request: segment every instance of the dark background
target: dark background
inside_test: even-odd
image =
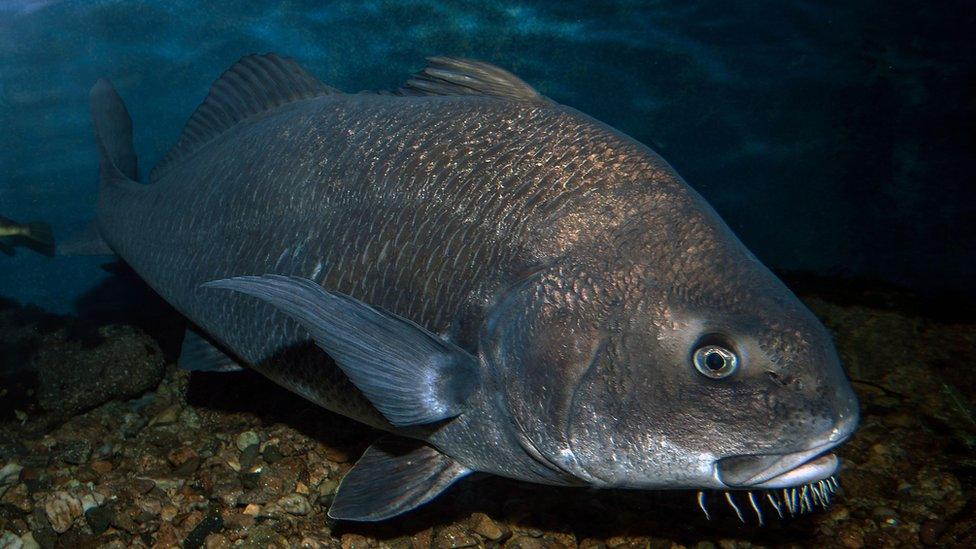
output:
[[[458,55],[490,61],[509,69],[545,94],[611,124],[656,149],[713,204],[745,242],[766,263],[780,272],[802,272],[866,285],[903,286],[924,298],[949,297],[962,305],[976,298],[974,178],[974,2],[875,1],[815,2],[791,0],[752,2],[441,2],[437,1],[251,2],[1,0],[0,5],[0,215],[25,221],[39,218],[51,222],[60,238],[68,237],[94,216],[96,160],[87,113],[87,91],[98,76],[113,79],[134,117],[136,147],[144,174],[163,156],[214,79],[243,54],[272,51],[291,56],[326,83],[348,91],[396,87],[430,55]],[[109,275],[97,268],[106,258],[44,258],[22,249],[14,258],[0,257],[0,295],[60,312],[72,312],[78,297]]]

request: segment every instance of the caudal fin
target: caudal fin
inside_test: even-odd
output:
[[[24,235],[23,245],[37,252],[47,256],[55,256],[55,247],[52,229],[47,223],[39,222],[34,222],[27,225],[27,231]]]
[[[99,149],[101,178],[105,182],[128,180],[134,181],[138,179],[137,159],[133,145],[131,118],[121,98],[108,80],[99,79],[90,91],[90,109],[94,130],[96,143]]]

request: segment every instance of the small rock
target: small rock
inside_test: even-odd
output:
[[[59,533],[63,533],[69,530],[74,519],[79,517],[83,514],[82,504],[80,500],[66,491],[58,491],[49,496],[44,505],[45,513],[52,528]]]
[[[413,535],[410,540],[412,549],[431,549],[433,542],[433,528],[427,528]]]
[[[236,444],[239,450],[243,452],[244,450],[253,445],[258,445],[260,442],[259,436],[256,432],[249,430],[239,434],[236,440]]]
[[[146,478],[134,478],[127,484],[131,492],[135,495],[141,495],[147,493],[154,488],[156,484],[153,480]]]
[[[296,493],[292,493],[280,498],[277,503],[280,508],[289,513],[294,515],[303,516],[311,512],[311,506],[306,498],[300,494]]]
[[[261,509],[260,505],[254,504],[247,504],[243,511],[244,514],[252,516],[256,516],[260,513]]]
[[[280,450],[278,444],[266,446],[262,451],[262,456],[264,460],[268,463],[274,463],[280,460],[284,457]]]
[[[865,544],[863,533],[853,527],[847,527],[839,530],[837,534],[837,541],[840,546],[849,549],[861,549]]]
[[[179,419],[182,408],[179,404],[174,404],[169,406],[156,415],[149,423],[149,426],[161,426],[175,424]]]
[[[11,462],[0,468],[0,496],[2,496],[6,490],[15,484],[18,480],[23,467],[17,463]]]
[[[201,460],[199,456],[193,449],[186,445],[183,445],[171,451],[167,455],[167,459],[174,468],[176,473],[181,474],[190,474],[198,468]]]
[[[23,549],[24,544],[20,537],[14,533],[9,531],[3,531],[0,535],[0,548],[7,549]]]
[[[478,545],[479,541],[460,526],[455,524],[440,529],[434,538],[433,544],[436,549],[455,549],[474,546]]]
[[[105,475],[113,470],[113,466],[111,462],[102,460],[98,460],[96,461],[92,461],[88,466],[99,475]]]
[[[339,484],[338,481],[331,479],[326,479],[320,483],[317,489],[319,496],[319,502],[324,505],[330,505],[333,499]]]
[[[147,422],[145,417],[136,413],[130,412],[123,415],[120,431],[125,438],[131,438],[135,436],[146,426]]]
[[[243,449],[239,462],[242,469],[247,470],[251,470],[255,463],[256,463],[259,456],[259,444],[252,444]]]
[[[23,549],[41,549],[40,545],[35,539],[31,532],[27,532],[21,536],[21,540],[23,544]]]
[[[212,507],[207,514],[193,529],[185,538],[182,545],[185,548],[190,548],[195,549],[201,547],[210,534],[218,532],[223,529],[224,525],[222,517],[216,507]]]
[[[104,532],[111,523],[113,516],[112,510],[106,506],[97,506],[85,512],[85,517],[93,533],[98,535]]]
[[[510,539],[503,545],[507,549],[546,549],[546,546],[544,542],[538,538],[522,535]]]
[[[368,549],[370,545],[368,538],[357,534],[348,533],[341,536],[340,541],[341,549]]]
[[[186,427],[192,429],[200,429],[200,419],[198,414],[193,409],[188,407],[181,412],[179,419],[180,423]]]
[[[87,348],[78,340],[61,338],[49,340],[35,356],[32,365],[38,379],[37,400],[41,407],[57,417],[66,418],[114,399],[122,400],[134,397],[157,386],[164,374],[165,359],[155,340],[137,329],[126,326],[106,326],[98,330],[105,339],[94,349]]]
[[[475,513],[471,515],[470,523],[471,529],[475,532],[488,540],[497,541],[504,539],[510,535],[510,531],[493,520],[487,515],[483,513]]]
[[[92,452],[92,446],[90,442],[86,440],[69,440],[59,445],[58,457],[63,461],[70,464],[79,465],[87,462]]]
[[[30,491],[26,483],[17,483],[14,487],[7,490],[0,499],[0,503],[10,506],[17,509],[22,512],[26,513],[30,512],[33,507],[33,503],[30,496]]]
[[[206,537],[204,544],[205,549],[229,549],[232,545],[231,541],[224,535],[217,533],[212,533]]]

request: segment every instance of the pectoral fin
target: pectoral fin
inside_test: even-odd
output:
[[[471,471],[429,445],[416,441],[387,438],[369,447],[361,458],[342,480],[327,515],[336,519],[359,521],[380,521],[411,510],[428,502]]]
[[[326,290],[314,282],[303,278],[268,275],[241,277],[207,282],[204,287],[229,289],[260,298],[295,319],[307,330],[318,346],[329,353],[343,371],[390,423],[396,426],[420,425],[455,417],[463,412],[468,397],[476,391],[479,383],[478,362],[473,356],[409,320],[370,306],[347,295]]]

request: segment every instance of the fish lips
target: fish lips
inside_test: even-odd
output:
[[[718,478],[725,486],[732,488],[764,489],[787,488],[813,483],[833,476],[839,467],[840,460],[830,450],[846,441],[848,436],[840,440],[819,445],[807,450],[797,452],[777,454],[759,454],[734,456],[721,459],[716,463]]]

